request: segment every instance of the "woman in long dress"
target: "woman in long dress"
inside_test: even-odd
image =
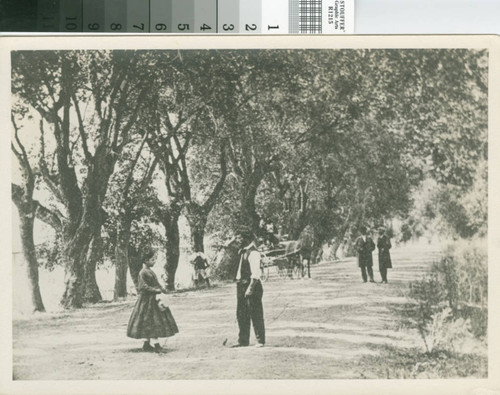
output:
[[[168,307],[162,308],[158,305],[157,296],[162,293],[167,293],[166,289],[160,285],[156,275],[151,268],[155,263],[153,251],[149,251],[146,255],[144,264],[138,276],[138,290],[139,296],[131,315],[128,325],[127,332],[127,336],[136,339],[145,339],[143,346],[143,351],[149,351],[162,352],[162,348],[159,343],[158,338],[170,337],[178,333],[178,327]],[[154,347],[150,344],[154,343]]]

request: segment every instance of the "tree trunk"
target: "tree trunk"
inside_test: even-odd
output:
[[[335,237],[331,247],[331,250],[333,254],[333,259],[340,260],[338,252],[341,246],[343,250],[343,258],[349,255],[348,254],[349,245],[351,237],[350,236],[350,225],[349,220],[350,216],[349,215],[340,228],[336,231],[334,231]]]
[[[96,303],[101,301],[102,297],[97,284],[95,272],[98,263],[102,258],[103,251],[101,233],[102,225],[105,220],[101,202],[106,191],[108,181],[113,169],[110,164],[102,161],[98,158],[94,168],[98,168],[101,173],[90,173],[83,188],[85,197],[84,206],[81,212],[76,208],[69,211],[73,213],[70,222],[63,228],[64,240],[68,240],[67,247],[64,252],[64,259],[66,267],[66,289],[61,302],[65,308],[80,308],[85,303]]]
[[[45,308],[42,299],[39,286],[39,273],[33,234],[34,220],[34,214],[24,214],[19,210],[21,226],[20,229],[22,243],[23,253],[27,263],[27,272],[30,283],[30,289],[32,302],[34,311],[45,312]]]
[[[186,217],[189,224],[190,229],[191,247],[193,252],[204,252],[204,239],[205,229],[208,217],[208,216],[204,209],[199,205],[193,202],[186,205]]]
[[[102,239],[100,233],[100,225],[98,231],[97,229],[91,242],[85,263],[84,270],[85,275],[84,286],[84,303],[96,303],[102,301],[102,296],[99,290],[96,279],[96,269],[98,262],[100,262],[102,258]]]
[[[131,234],[130,231],[131,221],[127,220],[122,220],[118,225],[115,247],[115,275],[114,296],[114,300],[127,296],[127,270],[129,266],[129,246]]]
[[[252,182],[248,183],[244,182],[241,188],[240,195],[240,220],[241,224],[251,227],[254,232],[258,232],[260,219],[256,211],[255,202],[256,195],[258,187],[260,180],[257,182]]]
[[[39,203],[33,200],[33,190],[35,182],[31,172],[26,169],[30,169],[28,162],[26,160],[25,174],[25,181],[24,188],[12,183],[11,192],[12,200],[16,206],[18,211],[20,223],[20,231],[23,253],[27,266],[27,272],[30,283],[30,288],[32,303],[34,311],[45,312],[45,308],[42,299],[39,286],[39,277],[38,264],[34,239],[34,222]]]
[[[95,273],[96,261],[92,262],[97,250],[95,244],[92,252],[91,243],[93,243],[93,232],[88,220],[83,219],[80,223],[75,232],[71,235],[70,230],[75,228],[75,224],[70,224],[64,228],[63,237],[65,247],[63,251],[63,260],[65,267],[65,290],[60,304],[65,308],[81,308],[85,301],[101,300],[100,295],[95,278]]]
[[[330,250],[330,257],[328,258],[335,260],[339,260],[338,253],[338,251],[342,243],[342,239],[340,237],[336,237],[334,241],[331,243]]]
[[[96,252],[91,251],[89,245],[82,245],[71,240],[63,252],[63,259],[65,267],[65,291],[61,300],[61,304],[65,309],[76,308],[81,308],[84,302],[91,303],[101,302],[102,298],[96,281],[95,272],[97,261],[94,259],[90,259],[89,254],[93,256]]]
[[[82,248],[74,248],[75,241],[69,241],[65,243],[66,246],[63,251],[63,260],[65,268],[65,290],[61,300],[61,304],[65,309],[76,308],[81,308],[83,304],[84,276],[84,264],[87,251]]]
[[[299,186],[299,226],[303,228],[304,227],[305,227],[307,223],[308,207],[309,196],[307,190],[308,189],[305,182],[301,182]]]
[[[239,247],[235,243],[231,243],[230,245],[224,248],[223,256],[218,265],[215,272],[217,277],[222,280],[234,280],[236,277],[239,260],[238,261],[239,253],[238,255]]]
[[[142,268],[143,262],[142,264],[140,252],[129,246],[128,251],[128,262],[130,274],[135,287],[137,294],[139,289],[138,284],[138,279],[139,273]]]
[[[344,246],[345,250],[345,256],[348,257],[353,257],[357,255],[357,253],[355,249],[355,240],[353,240],[350,236],[347,240],[347,241]]]
[[[169,205],[163,216],[162,221],[165,228],[166,244],[166,262],[164,266],[165,272],[167,279],[167,289],[172,291],[175,290],[175,276],[178,265],[180,253],[180,239],[178,222],[180,214],[180,210],[178,205],[174,203]]]
[[[298,195],[296,204],[294,208],[293,219],[289,233],[292,240],[296,240],[307,225],[308,219],[308,196],[307,189],[302,183],[299,187]]]
[[[97,303],[102,301],[102,297],[98,287],[95,274],[96,270],[97,262],[95,261],[87,261],[84,267],[84,290],[83,299],[85,303]]]

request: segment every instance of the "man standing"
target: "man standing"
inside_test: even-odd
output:
[[[391,257],[389,251],[392,246],[389,238],[386,234],[385,230],[382,226],[379,230],[379,237],[377,241],[378,254],[379,264],[379,268],[382,279],[382,283],[387,283],[387,269],[392,267]]]
[[[250,329],[250,323],[252,322],[257,342],[256,347],[263,347],[265,343],[265,331],[262,302],[263,290],[262,284],[260,278],[261,270],[260,265],[261,257],[255,244],[255,236],[249,228],[243,227],[237,230],[235,238],[241,249],[239,255],[239,262],[236,275],[237,291],[237,317],[239,329],[238,343],[232,347],[244,347],[249,345]]]
[[[372,239],[367,235],[367,231],[366,227],[362,226],[360,230],[361,235],[357,239],[355,243],[355,247],[358,255],[358,265],[361,269],[362,278],[365,283],[367,282],[367,272],[370,279],[370,282],[374,282],[372,265],[373,266],[372,252],[375,248],[375,245]]]

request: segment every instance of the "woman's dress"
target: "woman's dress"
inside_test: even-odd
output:
[[[139,296],[132,313],[128,324],[127,333],[128,337],[139,339],[145,339],[165,337],[170,337],[178,333],[178,328],[174,318],[171,313],[169,308],[163,309],[160,308],[156,299],[156,295],[161,293],[161,288],[156,275],[150,268],[145,267],[140,271],[138,280]]]

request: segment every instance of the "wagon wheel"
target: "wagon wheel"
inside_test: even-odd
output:
[[[286,277],[290,279],[294,278],[293,277],[294,263],[293,256],[288,256],[286,260]]]
[[[293,274],[295,275],[297,279],[303,278],[304,276],[304,268],[302,260],[300,256],[301,255],[295,255],[293,259]]]
[[[269,267],[271,263],[269,259],[269,258],[264,255],[261,262],[261,280],[263,281],[267,281],[269,277]]]
[[[261,268],[261,278],[263,281],[267,281],[269,277],[269,263],[265,263]]]
[[[283,259],[280,259],[276,260],[276,271],[279,278],[285,278],[287,275],[287,265],[288,264],[284,263]]]

